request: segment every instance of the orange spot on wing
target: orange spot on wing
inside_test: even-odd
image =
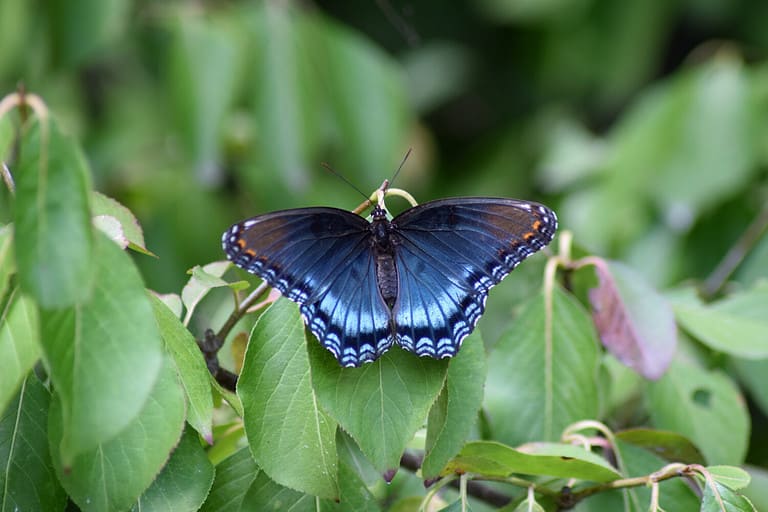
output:
[[[535,236],[535,233],[533,232],[528,232],[523,235],[524,240],[528,241],[529,240]]]
[[[246,249],[244,252],[248,255],[252,257],[254,257],[256,256],[256,252],[251,249]]]
[[[244,249],[246,245],[246,243],[244,239],[241,238],[237,240],[236,243],[241,249]]]
[[[532,228],[532,229],[538,231],[541,225],[542,224],[540,220],[537,220],[533,223]]]

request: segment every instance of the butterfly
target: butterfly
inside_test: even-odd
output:
[[[436,200],[411,207],[390,220],[383,199],[383,186],[378,202],[373,208],[370,221],[350,211],[329,207],[310,207],[271,212],[234,224],[222,236],[223,251],[234,264],[258,276],[298,305],[304,322],[324,347],[331,351],[342,366],[355,367],[375,360],[395,344],[420,356],[443,358],[454,356],[483,313],[489,290],[526,258],[544,247],[552,240],[557,228],[557,217],[552,210],[541,204],[515,199],[480,197],[459,197]]]

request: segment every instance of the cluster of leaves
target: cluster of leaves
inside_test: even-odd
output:
[[[132,0],[79,0],[36,12],[29,0],[4,0],[0,13],[0,83],[10,91],[22,76],[30,90],[42,91],[68,129],[62,130],[33,95],[9,97],[0,105],[0,157],[4,162],[0,204],[0,509],[61,510],[69,499],[82,509],[253,510],[273,508],[361,510],[447,508],[550,510],[575,504],[576,510],[741,510],[768,509],[768,474],[744,461],[764,462],[766,441],[759,428],[768,413],[768,287],[768,239],[764,238],[768,75],[760,61],[744,62],[733,46],[702,47],[684,66],[622,104],[652,73],[680,5],[664,1],[612,5],[602,0],[539,2],[485,0],[476,6],[414,12],[414,26],[479,35],[450,41],[429,38],[407,50],[389,41],[397,60],[369,39],[319,13],[276,2],[151,6]],[[344,205],[337,182],[311,178],[318,161],[327,159],[358,183],[378,183],[389,174],[410,144],[415,150],[402,179],[419,188],[438,166],[429,159],[446,154],[439,194],[515,195],[534,182],[550,194],[565,231],[541,281],[543,257],[534,258],[493,290],[479,328],[452,362],[423,360],[394,349],[374,365],[345,371],[306,333],[293,305],[270,297],[234,325],[252,302],[225,261],[196,268],[181,294],[156,295],[145,288],[179,291],[187,267],[220,257],[218,238],[225,225],[246,214],[311,202]],[[193,334],[223,324],[230,335],[221,359],[242,375],[235,394],[212,381]],[[688,19],[743,19],[728,33],[766,42],[756,10],[710,2],[690,7]],[[132,260],[114,244],[150,255],[132,211],[92,189],[90,177],[137,212],[158,260],[144,255]],[[340,3],[326,8],[367,27],[364,9]],[[613,115],[625,108],[607,133],[596,135],[584,119]],[[249,206],[217,197],[230,177]],[[400,22],[385,9],[372,11],[399,38]],[[77,143],[63,135],[74,125],[87,152],[90,169]],[[668,286],[708,276],[702,289]],[[575,103],[586,95],[596,111],[585,114]],[[497,29],[507,23],[518,24],[525,34]],[[131,8],[141,11],[141,23],[129,24]],[[622,263],[588,256],[609,253]],[[7,113],[19,103],[19,118]]]
[[[160,509],[175,510],[248,510],[288,506],[311,509],[378,510],[383,492],[378,483],[394,479],[406,448],[423,454],[418,464],[421,478],[438,484],[421,501],[424,507],[446,484],[462,475],[456,507],[468,503],[467,478],[503,481],[518,489],[501,498],[523,508],[570,506],[596,493],[592,506],[640,510],[650,502],[652,510],[754,510],[737,491],[747,485],[750,476],[736,467],[703,467],[702,462],[741,464],[747,447],[749,420],[738,390],[726,376],[680,357],[667,369],[675,353],[675,321],[667,302],[635,273],[622,266],[592,257],[571,261],[568,234],[563,234],[561,254],[548,260],[544,289],[533,296],[487,358],[479,332],[467,338],[459,355],[449,361],[424,359],[394,348],[377,361],[358,369],[341,368],[331,354],[307,336],[295,304],[279,299],[261,314],[250,334],[235,394],[217,387],[186,324],[207,292],[222,285],[236,292],[248,284],[221,280],[229,264],[215,263],[196,269],[180,297],[148,294],[133,263],[123,251],[127,246],[148,254],[140,229],[130,211],[90,189],[89,171],[77,144],[63,135],[38,98],[13,95],[4,102],[35,108],[37,117],[25,120],[17,133],[4,115],[4,147],[16,147],[18,162],[3,174],[15,191],[12,223],[2,228],[0,355],[6,363],[0,395],[0,453],[4,507],[61,510],[69,498],[84,510]],[[679,298],[678,321],[703,342],[738,355],[765,357],[762,331],[738,316],[765,304],[765,285],[711,306]],[[644,396],[655,430],[612,431],[598,421],[636,392]],[[595,269],[600,283],[589,293],[593,319],[577,298],[579,285],[569,292],[554,283],[558,266],[575,279],[587,267]],[[232,420],[213,425],[214,402],[224,398],[232,408]],[[652,381],[636,378],[599,349],[598,335],[611,353]],[[711,327],[711,322],[732,322],[741,334],[740,344],[730,344],[728,331]],[[703,501],[679,478],[672,479],[659,493],[660,481],[689,476],[701,485]],[[484,414],[479,430],[473,430],[481,406]]]

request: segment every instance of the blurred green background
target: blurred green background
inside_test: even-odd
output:
[[[661,286],[706,276],[766,202],[766,160],[768,156],[768,3],[761,0],[536,0],[316,2],[156,2],[132,0],[3,0],[0,4],[0,85],[9,93],[20,83],[43,98],[86,149],[98,189],[129,205],[144,226],[148,245],[161,259],[137,258],[149,286],[161,292],[178,291],[191,266],[220,258],[219,233],[235,220],[269,210],[314,204],[353,208],[362,197],[319,165],[325,160],[367,193],[391,175],[409,146],[414,151],[396,185],[409,189],[421,201],[449,195],[489,194],[544,200],[558,211],[563,228],[574,230],[577,243],[591,251],[628,261]],[[768,244],[762,242],[735,276],[747,283],[767,273]]]
[[[97,189],[129,206],[144,227],[148,248],[160,257],[134,256],[150,288],[160,292],[179,292],[192,266],[223,258],[219,236],[232,222],[270,210],[321,204],[351,209],[362,201],[359,194],[320,166],[325,161],[367,194],[391,176],[409,147],[414,150],[396,184],[423,201],[453,195],[494,195],[540,200],[557,210],[562,229],[573,230],[577,249],[625,261],[663,290],[688,280],[704,280],[768,204],[768,2],[762,0],[534,0],[311,2],[81,0],[0,0],[0,92],[7,95],[20,85],[41,96],[62,123],[85,147]],[[541,283],[540,265],[525,264],[493,293],[481,329],[489,342],[495,341],[516,301]],[[750,250],[730,281],[729,289],[746,288],[768,274],[768,242],[764,236]],[[754,443],[751,461],[766,463],[768,446]],[[753,433],[764,430],[765,418],[755,409]],[[7,207],[0,204],[1,221],[8,221]],[[405,205],[393,199],[389,207],[396,211]]]

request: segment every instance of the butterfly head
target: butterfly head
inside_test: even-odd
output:
[[[388,212],[383,204],[376,204],[373,209],[371,213],[371,218],[373,222],[378,221],[384,220],[388,220]]]

